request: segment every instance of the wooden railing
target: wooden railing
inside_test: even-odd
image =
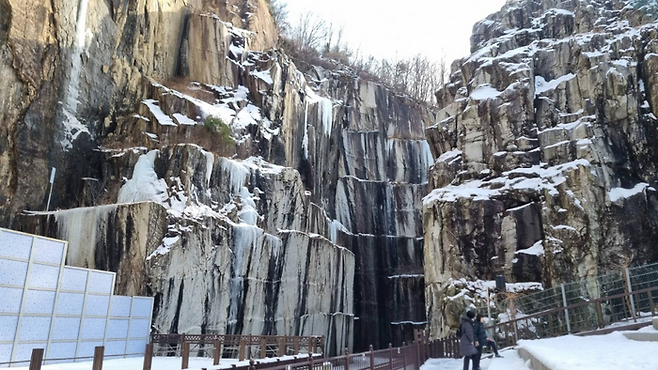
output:
[[[453,337],[444,338],[430,342],[429,349],[430,352],[429,355],[430,358],[461,358],[459,343],[459,339],[455,336],[451,336]]]
[[[273,336],[251,335],[223,335],[201,334],[152,334],[152,342],[156,347],[155,353],[166,355],[182,355],[185,343],[194,347],[190,351],[208,355],[210,350],[214,352],[219,351],[219,358],[232,357],[242,361],[248,358],[256,358],[279,357],[287,355],[297,355],[301,353],[324,353],[325,343],[325,338],[317,336]]]
[[[351,354],[345,349],[345,355],[328,358],[314,358],[309,356],[304,362],[296,362],[292,364],[286,364],[282,362],[275,362],[259,364],[252,360],[252,362],[248,369],[237,369],[240,370],[259,370],[263,369],[272,370],[419,370],[422,365],[429,357],[429,351],[426,346],[419,343],[413,343],[415,344],[394,348],[390,344],[388,349],[374,351],[371,345],[369,351],[355,354]]]
[[[371,345],[369,351],[355,354],[350,354],[346,348],[344,355],[324,359],[320,354],[309,353],[303,356],[294,356],[290,359],[279,359],[261,362],[251,358],[248,365],[238,366],[234,364],[230,370],[375,370],[419,370],[423,363],[429,359],[433,350],[428,339],[427,332],[416,331],[415,335],[416,341],[412,344],[394,348],[389,344],[388,348],[375,351]],[[166,344],[181,344],[182,349],[181,362],[181,369],[189,368],[190,350],[190,344],[196,341],[205,344],[213,344],[214,365],[218,365],[220,360],[218,345],[221,336],[209,335],[156,335],[153,339]],[[102,369],[104,359],[111,356],[104,356],[104,347],[96,347],[93,361],[92,370]],[[143,361],[143,370],[151,370],[154,351],[154,344],[147,344],[145,350]],[[39,370],[43,362],[43,349],[34,349],[32,358],[30,362],[30,370]],[[303,338],[307,338],[312,347],[315,339],[323,339],[317,337],[284,337],[284,344],[291,338],[292,343],[304,343]],[[259,336],[252,336],[251,341],[248,339],[246,343],[259,343],[255,339],[272,339]],[[249,337],[247,336],[227,336],[231,337]],[[234,338],[221,338],[229,340]]]
[[[641,290],[604,297],[562,307],[521,317],[487,327],[488,330],[494,334],[495,338],[503,347],[516,345],[519,340],[526,339],[537,339],[560,336],[568,334],[585,333],[606,327],[608,325],[615,323],[635,321],[642,316],[658,316],[657,305],[653,297],[658,298],[658,286]]]

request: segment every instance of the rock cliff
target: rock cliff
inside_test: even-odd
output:
[[[474,25],[472,40],[473,54],[453,64],[450,82],[436,94],[441,108],[436,123],[427,130],[428,142],[436,159],[429,176],[431,192],[424,200],[426,301],[429,325],[434,336],[446,335],[457,323],[454,312],[455,279],[492,280],[495,275],[505,275],[511,282],[538,282],[550,286],[619,269],[625,263],[644,263],[658,260],[658,252],[653,242],[658,236],[658,201],[656,190],[658,87],[656,78],[658,70],[658,25],[646,9],[636,9],[632,0],[509,1],[501,11]]]
[[[434,120],[428,108],[346,71],[329,71],[308,65],[302,72],[283,52],[274,48],[277,37],[265,0],[231,0],[224,2],[143,0],[102,2],[95,0],[41,2],[0,0],[0,84],[10,87],[0,91],[0,175],[0,225],[70,240],[69,264],[117,271],[117,293],[155,295],[154,332],[327,335],[327,353],[334,354],[348,348],[382,347],[412,339],[411,329],[425,326],[423,259],[422,197],[426,194],[428,171],[434,161],[423,130]],[[50,211],[45,211],[50,166],[58,167]]]

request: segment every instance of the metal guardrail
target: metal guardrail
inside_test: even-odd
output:
[[[516,298],[514,302],[516,310],[528,315],[577,303],[622,293],[626,291],[633,291],[658,286],[658,262],[641,266],[626,268],[620,271],[563,284],[536,292],[523,295]],[[476,311],[484,315],[488,314],[490,308],[493,317],[506,312],[506,308],[481,306],[476,308]]]
[[[658,287],[653,287],[640,290],[607,296],[544,311],[488,326],[486,329],[492,331],[496,340],[504,346],[515,345],[520,339],[538,339],[585,332],[604,328],[610,324],[627,322],[631,321],[636,322],[638,318],[658,315],[657,307]]]

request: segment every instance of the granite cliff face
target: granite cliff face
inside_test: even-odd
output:
[[[411,329],[425,326],[423,259],[422,197],[426,194],[428,171],[434,161],[423,131],[434,119],[426,107],[344,71],[333,72],[310,66],[301,72],[283,51],[274,49],[277,37],[265,0],[232,0],[225,2],[147,0],[104,2],[93,0],[43,2],[0,0],[0,83],[11,88],[0,90],[0,182],[0,225],[70,240],[69,264],[117,271],[117,293],[155,295],[154,332],[327,335],[327,352],[334,355],[346,347],[361,350],[372,344],[378,348],[412,339]],[[50,166],[58,168],[50,213],[45,211]]]
[[[430,328],[434,336],[446,335],[456,324],[454,301],[454,279],[491,280],[500,273],[513,282],[539,282],[547,286],[590,277],[613,270],[631,261],[635,264],[658,260],[658,252],[653,241],[658,237],[656,183],[658,108],[658,44],[655,18],[633,7],[633,1],[552,1],[510,1],[502,10],[473,26],[472,55],[454,63],[449,84],[436,94],[441,108],[435,125],[426,131],[435,161],[428,179],[433,190],[424,200],[426,301]]]

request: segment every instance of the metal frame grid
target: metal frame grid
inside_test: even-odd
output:
[[[598,298],[620,294],[627,290],[634,291],[656,286],[658,282],[658,262],[642,266],[626,268],[625,275],[620,271],[588,278],[521,296],[515,302],[517,311],[526,315],[537,313]],[[487,315],[489,309],[493,317],[505,312],[504,306],[491,307],[483,306],[476,308],[477,312]],[[607,308],[612,315],[625,309],[623,300],[617,299],[608,303]],[[635,307],[635,301],[631,304]]]
[[[15,331],[12,338],[10,333],[5,333],[5,339],[0,335],[0,363],[29,360],[31,348],[45,348],[45,360],[56,358],[74,358],[92,356],[95,345],[109,347],[108,355],[136,355],[143,352],[148,341],[152,316],[153,298],[141,297],[125,297],[113,295],[116,277],[116,273],[96,270],[64,266],[69,246],[67,242],[0,228],[0,263],[15,266],[0,272],[0,290],[17,296],[20,290],[20,304],[17,311],[14,296],[5,298],[5,305],[0,307],[0,319],[11,327],[15,319]],[[129,306],[128,313],[114,312],[112,304],[115,300]],[[124,334],[120,329],[118,336],[115,332],[115,327],[110,324],[114,321],[117,325],[122,321],[128,324]],[[14,244],[3,245],[7,238],[14,238]],[[49,254],[54,248],[61,248],[61,253]],[[139,324],[135,330],[133,322]],[[22,246],[16,241],[22,239]]]

